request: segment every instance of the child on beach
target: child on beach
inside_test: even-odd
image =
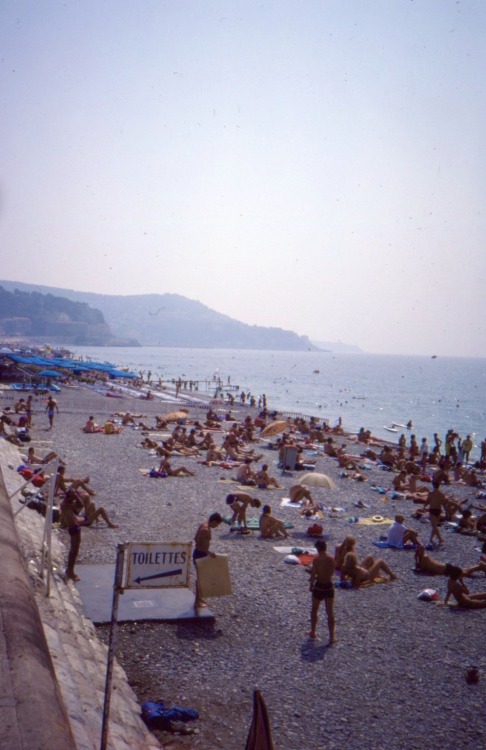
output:
[[[318,618],[318,611],[322,600],[325,601],[326,610],[329,633],[329,638],[328,645],[336,643],[335,636],[334,599],[334,587],[332,579],[335,568],[335,563],[333,557],[327,553],[327,546],[325,540],[318,540],[315,544],[318,554],[311,566],[309,587],[312,594],[311,621],[311,629],[308,633],[309,638],[316,639],[316,630]]]

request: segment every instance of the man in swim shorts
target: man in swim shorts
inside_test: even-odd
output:
[[[55,399],[49,395],[46,407],[46,412],[48,416],[49,422],[49,426],[48,430],[52,430],[54,423],[54,416],[56,411],[59,412],[59,408],[57,403]]]
[[[215,553],[210,552],[209,548],[211,541],[211,530],[219,526],[223,520],[221,515],[217,512],[210,515],[208,521],[200,525],[197,531],[194,539],[195,545],[193,552],[193,561],[196,568],[196,576],[197,576],[197,572],[196,560],[209,556],[216,557]],[[196,593],[194,607],[196,609],[207,606],[207,603],[202,599],[198,583],[197,577],[196,578]]]
[[[325,540],[317,540],[315,544],[318,554],[312,563],[309,587],[312,594],[311,621],[311,630],[307,632],[310,639],[315,639],[318,616],[318,611],[322,600],[325,602],[329,633],[329,645],[335,644],[335,623],[333,605],[334,607],[334,587],[332,578],[335,570],[335,563],[333,557],[327,553],[327,546]]]

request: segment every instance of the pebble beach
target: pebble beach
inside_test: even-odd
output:
[[[196,732],[186,735],[156,734],[166,749],[242,750],[251,723],[253,690],[258,686],[267,705],[276,750],[346,748],[350,750],[414,748],[482,747],[486,740],[485,700],[486,684],[484,641],[486,611],[465,611],[443,604],[447,579],[414,574],[413,551],[380,549],[374,546],[398,512],[426,544],[431,526],[411,517],[417,508],[410,500],[396,499],[372,490],[372,484],[388,489],[393,475],[373,465],[367,470],[365,483],[341,476],[336,460],[323,455],[322,447],[315,453],[316,471],[326,473],[336,482],[336,489],[313,488],[313,495],[325,508],[322,522],[329,552],[349,534],[356,537],[359,556],[383,557],[400,579],[358,590],[335,589],[336,644],[328,648],[325,614],[321,607],[317,641],[307,639],[311,599],[305,566],[285,564],[284,555],[273,549],[283,542],[261,539],[257,531],[243,537],[224,524],[213,532],[212,550],[229,556],[233,595],[209,600],[216,622],[193,621],[186,623],[135,622],[119,624],[116,653],[141,704],[148,699],[198,710],[200,718],[189,726]],[[105,508],[118,529],[109,529],[102,523],[83,531],[77,571],[82,578],[82,564],[114,563],[117,543],[132,541],[191,541],[197,528],[214,510],[226,515],[225,496],[238,486],[228,482],[235,472],[201,465],[195,458],[173,456],[171,465],[188,467],[196,476],[155,479],[143,476],[140,470],[159,464],[141,445],[142,430],[125,427],[120,435],[86,434],[81,429],[91,413],[99,424],[118,410],[142,415],[147,424],[175,408],[173,404],[134,398],[112,399],[81,387],[56,395],[60,411],[50,432],[41,404],[36,405],[31,433],[36,454],[56,450],[67,463],[68,475],[89,476],[97,505]],[[314,541],[305,534],[310,524],[295,508],[279,505],[291,486],[299,480],[299,471],[285,477],[277,467],[277,453],[261,441],[253,445],[284,489],[248,490],[272,507],[273,514],[293,524],[287,545],[309,549]],[[443,527],[446,545],[432,553],[435,559],[465,567],[478,563],[481,545],[475,537],[463,536]],[[457,499],[474,501],[476,491],[461,484],[444,488]],[[486,576],[479,574],[467,581],[471,592],[486,591]],[[479,684],[466,684],[465,671],[471,664],[480,667]],[[426,587],[438,590],[439,602],[425,602],[416,598]],[[188,418],[204,419],[204,407],[190,407]],[[338,436],[338,442],[346,442],[350,453],[359,454],[362,447]],[[67,546],[69,534],[60,528],[55,532]],[[241,408],[232,410],[240,419],[253,411]],[[108,640],[108,626],[99,626],[100,639]],[[376,515],[391,520],[386,524],[369,523]],[[214,433],[217,444],[224,433]]]

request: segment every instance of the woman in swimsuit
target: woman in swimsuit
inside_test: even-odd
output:
[[[351,579],[354,588],[358,588],[366,583],[372,583],[375,578],[382,572],[389,576],[389,581],[397,580],[397,577],[383,559],[376,560],[370,555],[363,560],[362,565],[358,565],[358,560],[355,552],[348,552],[345,557],[343,567],[343,572],[345,576]]]
[[[461,568],[454,566],[450,566],[447,593],[445,600],[446,605],[452,595],[455,599],[460,607],[468,609],[481,609],[486,608],[486,592],[470,594],[468,589],[462,580],[463,572]]]
[[[450,575],[450,571],[453,566],[448,563],[443,563],[436,560],[427,554],[424,547],[419,543],[416,548],[415,555],[415,566],[417,571],[430,574],[431,575]],[[481,562],[476,565],[463,570],[463,576],[470,577],[476,572],[483,571],[486,575],[486,562]]]

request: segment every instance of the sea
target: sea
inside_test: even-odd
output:
[[[239,386],[239,391],[232,391],[237,398],[242,389],[258,398],[265,393],[268,407],[284,413],[300,414],[329,420],[332,426],[341,418],[345,431],[356,432],[363,426],[377,436],[395,442],[402,431],[409,436],[405,426],[410,420],[418,440],[425,436],[432,445],[434,432],[443,440],[448,429],[452,428],[463,437],[470,434],[475,444],[471,459],[479,457],[478,445],[486,438],[486,358],[396,356],[360,353],[304,352],[144,347],[128,348],[78,347],[72,350],[77,357],[100,362],[107,362],[143,375],[145,381],[150,371],[152,381],[160,379],[166,382],[176,379],[200,381],[200,390],[211,394],[219,379],[225,386]],[[399,425],[395,434],[386,429],[394,424]]]

